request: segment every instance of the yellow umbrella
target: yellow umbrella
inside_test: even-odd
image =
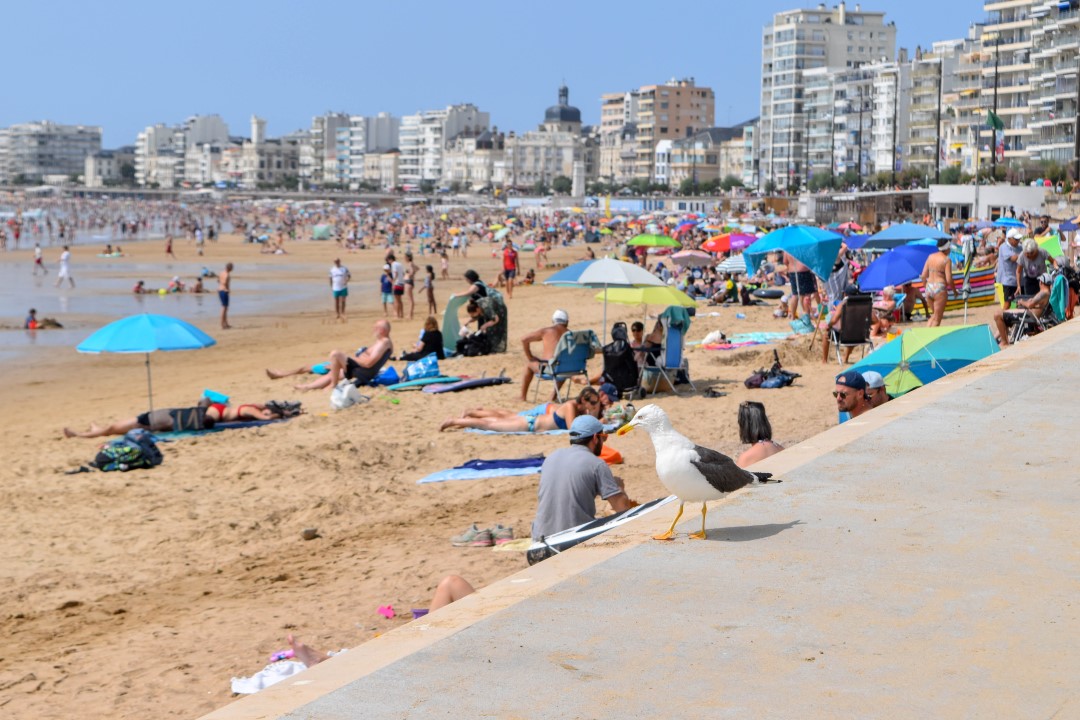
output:
[[[572,209],[571,207],[571,212],[580,214],[584,212],[583,208],[577,207],[573,207]]]
[[[440,217],[441,220],[445,221],[448,219],[448,215],[446,213],[442,213]]]
[[[499,230],[503,229],[504,226],[501,224],[494,224],[490,226],[489,225],[489,230]]]
[[[447,231],[452,235],[456,235],[461,233],[461,229],[456,227],[452,227]]]
[[[652,286],[636,288],[608,288],[607,293],[608,301],[622,304],[635,305],[676,305],[684,307],[696,307],[696,301],[684,293],[670,286]],[[603,301],[605,293],[601,292],[595,296],[597,300]]]

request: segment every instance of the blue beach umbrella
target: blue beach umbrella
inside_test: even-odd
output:
[[[1026,227],[1024,223],[1013,218],[1007,217],[1003,217],[993,222],[993,226],[1001,228],[1024,228]]]
[[[144,313],[127,317],[113,322],[96,331],[76,347],[78,352],[95,354],[104,353],[143,353],[146,357],[149,403],[152,411],[152,388],[149,353],[157,351],[173,351],[199,349],[217,344],[214,339],[190,323],[165,315]]]
[[[844,243],[851,249],[861,249],[869,239],[869,235],[865,234],[854,234],[846,236]]]
[[[840,234],[812,226],[790,225],[774,231],[764,236],[745,250],[746,264],[750,272],[754,272],[769,252],[776,251],[785,251],[808,267],[820,278],[827,279],[836,260],[843,238]]]
[[[1080,229],[1080,225],[1076,224],[1071,220],[1067,220],[1059,225],[1058,228],[1061,231],[1071,232]]]
[[[915,279],[921,275],[926,259],[938,251],[936,246],[918,245],[904,245],[888,251],[868,265],[858,279],[859,288],[864,291],[877,291],[889,286],[897,286]]]
[[[932,239],[950,239],[950,235],[934,227],[911,223],[897,223],[871,236],[864,245],[863,249],[889,249],[903,245],[915,240]]]
[[[923,247],[930,247],[936,250],[938,241],[930,239],[923,239],[925,240],[914,241],[908,244],[908,246]],[[957,250],[951,244],[950,249],[950,262],[955,263],[960,263],[964,261],[965,257],[963,253]]]

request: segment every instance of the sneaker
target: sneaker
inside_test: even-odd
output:
[[[463,534],[451,538],[451,544],[455,547],[476,547],[493,546],[495,542],[490,529],[480,529],[474,522]]]
[[[498,524],[490,529],[495,545],[501,545],[510,542],[514,540],[514,535],[513,528]]]

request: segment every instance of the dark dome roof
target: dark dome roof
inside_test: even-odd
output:
[[[559,104],[549,107],[545,112],[545,123],[581,123],[581,115],[578,108],[568,105],[568,90],[565,85],[560,87],[559,92]]]

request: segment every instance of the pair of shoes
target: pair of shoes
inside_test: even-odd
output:
[[[465,532],[460,535],[451,538],[451,544],[455,547],[486,547],[493,546],[495,542],[491,529],[480,529],[475,522]]]

